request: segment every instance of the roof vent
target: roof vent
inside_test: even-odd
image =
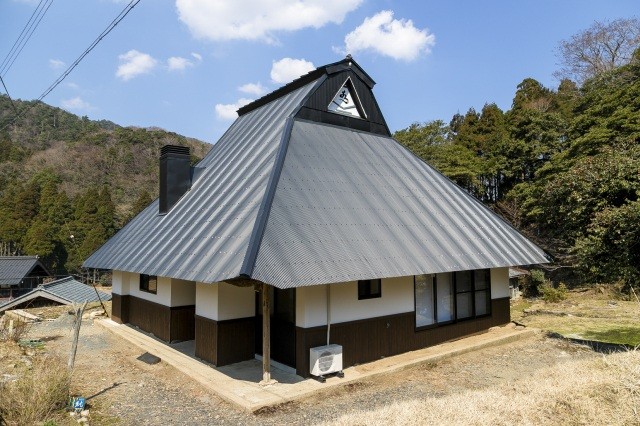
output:
[[[190,164],[190,151],[188,147],[170,145],[166,145],[161,148],[160,165],[159,211],[160,214],[164,214],[170,211],[178,201],[191,187]]]

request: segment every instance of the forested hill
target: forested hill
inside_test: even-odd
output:
[[[210,148],[209,144],[156,128],[150,129],[123,127],[108,121],[93,121],[40,102],[13,101],[18,111],[27,111],[15,123],[5,126],[15,118],[15,110],[8,97],[0,95],[0,192],[0,255],[25,254],[41,256],[47,265],[59,273],[76,272],[84,259],[129,219],[158,195],[158,165],[160,148],[166,144],[190,146],[194,162],[203,157]]]
[[[626,64],[597,71],[580,86],[567,79],[562,80],[557,89],[545,88],[536,80],[525,78],[515,92],[511,109],[503,111],[494,104],[486,104],[480,112],[470,109],[465,115],[456,114],[448,124],[442,121],[415,124],[394,134],[397,140],[489,205],[554,256],[557,267],[564,271],[578,271],[580,280],[593,283],[622,281],[628,285],[640,285],[640,48]]]

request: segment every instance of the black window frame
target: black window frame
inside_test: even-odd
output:
[[[453,319],[440,322],[438,320],[438,302],[437,273],[433,277],[433,283],[434,323],[429,325],[421,326],[417,326],[417,311],[416,288],[416,277],[414,274],[414,325],[415,331],[419,331],[471,320],[487,317],[492,315],[491,304],[491,278],[490,269],[478,269],[480,270],[457,271],[458,272],[470,272],[471,286],[471,290],[458,291],[456,280],[456,272],[449,272],[453,290]],[[458,294],[468,294],[471,293],[472,315],[468,317],[458,318]],[[476,293],[486,292],[487,312],[476,316]],[[476,275],[485,274],[486,288],[477,288],[476,279]]]
[[[152,294],[157,294],[158,279],[156,275],[140,274],[140,278],[139,289],[144,292]],[[150,288],[150,282],[155,282],[155,289]]]
[[[377,298],[381,298],[382,288],[382,283],[381,279],[371,279],[367,280],[358,280],[358,300],[364,300]],[[378,288],[377,292],[374,291],[372,284],[374,281],[378,281]]]

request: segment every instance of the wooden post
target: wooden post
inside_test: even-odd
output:
[[[270,298],[269,285],[263,282],[262,287],[262,304],[263,328],[262,332],[263,334],[262,338],[263,348],[263,383],[268,385],[271,380],[270,367]]]
[[[78,341],[82,318],[87,303],[86,301],[80,306],[74,306],[75,313],[74,336],[68,362],[68,367],[69,371],[72,371],[74,366],[77,349]]]

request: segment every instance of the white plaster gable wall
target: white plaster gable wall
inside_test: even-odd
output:
[[[508,297],[510,297],[509,284],[509,270],[508,266],[503,268],[495,268],[491,269],[491,298],[494,299]]]
[[[196,301],[196,286],[195,282],[171,278],[171,305],[169,305],[173,307],[180,306],[185,306],[194,305]]]
[[[207,284],[199,282],[196,285],[196,315],[207,318],[219,321],[224,320],[251,317],[255,316],[255,293],[253,287],[241,287],[232,285],[224,282]]]
[[[343,283],[331,284],[331,323],[338,323],[408,312],[412,312],[414,308],[413,276],[382,279],[381,298],[358,300],[358,286],[357,281]],[[308,328],[317,326],[326,325],[326,285],[297,288],[296,313],[296,322],[297,326]]]

